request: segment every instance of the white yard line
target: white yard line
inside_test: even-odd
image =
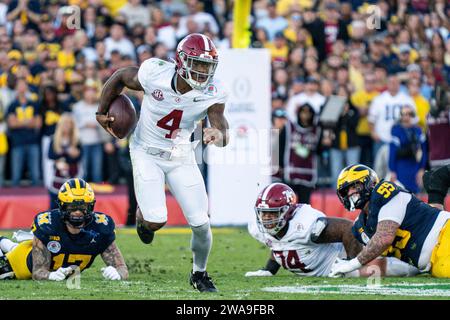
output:
[[[450,283],[393,283],[377,286],[355,285],[317,285],[295,286],[287,286],[267,287],[260,289],[269,292],[292,293],[317,294],[340,294],[359,295],[363,294],[370,295],[407,296],[413,296],[428,297],[433,296],[446,297],[450,297]],[[435,287],[445,286],[447,288],[425,288],[430,286]]]

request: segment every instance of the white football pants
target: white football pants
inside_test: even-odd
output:
[[[190,226],[197,227],[209,222],[208,211],[208,200],[203,178],[194,159],[194,154],[192,151],[192,157],[187,158],[167,160],[159,157],[148,154],[142,147],[136,144],[132,148],[130,145],[130,152],[133,170],[135,192],[138,204],[145,221],[156,223],[162,223],[167,221],[167,211],[165,191],[165,183],[166,181],[171,192],[175,197],[182,210],[184,215]]]

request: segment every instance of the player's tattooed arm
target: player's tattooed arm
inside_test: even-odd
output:
[[[346,251],[348,257],[352,258],[356,257],[363,247],[353,235],[352,230],[353,222],[347,219],[339,218],[323,218],[323,222],[327,224],[323,230],[317,238],[311,237],[312,241],[316,243],[325,243],[342,242]]]
[[[101,94],[99,106],[97,112],[99,113],[97,116],[97,121],[106,129],[107,125],[111,120],[106,114],[111,103],[121,94],[122,90],[126,87],[133,90],[142,91],[144,90],[140,83],[138,79],[138,67],[131,66],[119,69],[109,78],[103,87]]]
[[[101,255],[101,256],[103,260],[107,266],[113,266],[117,270],[120,275],[122,280],[126,280],[128,277],[128,269],[121,253],[121,252],[114,241]]]
[[[365,248],[359,253],[357,257],[360,263],[364,265],[381,255],[393,242],[396,236],[396,232],[400,225],[396,222],[391,220],[380,221],[377,225],[377,231],[370,240]]]
[[[207,116],[211,124],[211,128],[204,128],[204,135],[203,139],[206,144],[213,142],[217,147],[223,147],[227,145],[229,141],[229,135],[228,133],[229,125],[224,115],[225,104],[216,104],[208,108]]]
[[[51,253],[42,242],[38,238],[34,237],[32,244],[32,265],[33,263],[32,278],[35,280],[48,280],[50,272],[51,258]]]

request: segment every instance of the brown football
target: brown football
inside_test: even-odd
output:
[[[134,128],[137,121],[137,117],[135,109],[130,99],[124,94],[120,94],[111,104],[108,112],[108,116],[114,117],[114,121],[110,125],[110,127],[116,136],[121,139],[127,137]]]

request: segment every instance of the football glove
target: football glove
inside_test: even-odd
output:
[[[52,273],[51,271],[48,277],[49,280],[57,281],[61,281],[66,279],[67,276],[71,274],[74,270],[70,267],[64,268],[61,267]]]
[[[358,259],[356,258],[355,258],[351,260],[344,260],[337,258],[335,262],[333,264],[330,273],[329,272],[329,277],[335,278],[344,276],[345,274],[346,273],[351,272],[358,269],[362,266]]]
[[[273,275],[270,271],[266,270],[259,270],[255,271],[246,272],[245,277],[262,277],[273,276]]]
[[[121,277],[116,268],[112,266],[108,266],[101,269],[103,277],[108,280],[121,280]]]

